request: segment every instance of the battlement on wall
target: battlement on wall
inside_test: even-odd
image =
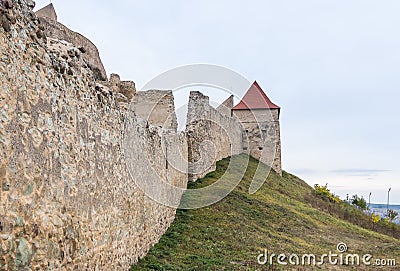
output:
[[[50,4],[44,7],[37,11],[36,12],[37,16],[41,17],[42,18],[47,18],[52,20],[57,21],[57,14],[55,10],[54,6],[51,2]]]
[[[107,80],[107,75],[105,69],[100,57],[100,54],[96,46],[89,39],[82,35],[69,29],[69,28],[57,21],[57,15],[54,8],[53,4],[51,4],[37,11],[36,14],[40,19],[40,22],[43,28],[45,36],[60,40],[63,40],[71,43],[85,52],[89,67],[91,68],[95,75],[96,79],[101,80]]]
[[[138,117],[148,121],[150,124],[161,127],[165,129],[172,129],[173,131],[177,131],[178,124],[176,115],[175,111],[174,98],[172,91],[156,90],[149,90],[147,91],[141,91],[137,92],[133,100],[132,109]]]
[[[234,106],[234,96],[232,95],[226,99],[223,103],[219,105],[216,109],[223,114],[228,116],[232,116],[232,109]]]
[[[128,109],[131,102],[136,93],[136,89],[134,81],[121,81],[120,76],[116,74],[111,74],[108,81],[96,81],[96,90],[101,93],[108,92],[115,96],[117,100],[121,107]]]
[[[187,122],[186,129],[188,145],[189,173],[190,179],[193,181],[204,176],[215,169],[216,162],[227,157],[243,153],[243,148],[246,144],[242,137],[243,131],[241,123],[235,117],[227,116],[211,106],[209,102],[209,98],[198,91],[191,91],[189,97]]]

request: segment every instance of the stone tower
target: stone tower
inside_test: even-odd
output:
[[[57,15],[54,7],[52,3],[50,3],[50,4],[37,11],[36,12],[37,16],[42,17],[44,17],[52,20],[57,21]]]
[[[280,128],[279,120],[280,114],[280,107],[273,103],[271,101],[256,81],[255,81],[241,100],[236,106],[232,108],[232,114],[236,116],[240,121],[245,129],[243,137],[249,143],[243,145],[243,149],[255,158],[271,166],[278,174],[282,175],[281,156],[281,151]]]

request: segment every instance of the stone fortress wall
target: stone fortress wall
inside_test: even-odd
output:
[[[133,175],[138,179],[156,178],[180,187],[186,187],[187,175],[171,167],[166,167],[166,161],[174,159],[175,152],[165,152],[164,148],[174,149],[186,147],[185,137],[172,131],[164,131],[136,118],[126,105],[130,101],[121,93],[115,93],[111,88],[95,81],[93,72],[84,61],[82,51],[66,42],[48,38],[46,43],[37,37],[40,25],[31,11],[33,7],[24,0],[15,0],[8,12],[16,19],[8,31],[0,27],[0,179],[0,270],[127,270],[140,257],[144,256],[152,245],[158,241],[175,218],[175,209],[161,205],[146,196],[137,186],[129,174],[122,146],[126,128],[137,133],[133,143],[135,148],[140,148],[154,168],[144,168]],[[126,84],[120,82],[110,86],[118,85],[121,92],[126,91]],[[131,156],[138,165],[142,165],[144,158]],[[158,175],[148,173],[157,170]]]
[[[238,119],[222,113],[227,112],[226,107],[221,107],[219,111],[210,105],[208,97],[197,91],[192,91],[189,96],[188,113],[186,130],[188,143],[189,175],[192,181],[205,176],[208,173],[215,170],[216,162],[224,158],[242,153],[246,142],[242,137],[243,131],[242,126]]]
[[[145,183],[161,198],[173,197],[179,201],[179,195],[169,195],[159,183],[169,184],[183,188],[187,187],[188,175],[194,180],[215,169],[215,161],[244,152],[249,148],[244,126],[229,112],[233,105],[232,97],[216,109],[210,106],[208,97],[193,91],[190,96],[187,126],[185,132],[178,132],[172,91],[155,91],[137,92],[132,81],[121,81],[118,75],[113,74],[106,80],[97,50],[90,41],[84,41],[74,32],[64,31],[53,18],[39,19],[32,11],[34,5],[31,0],[9,0],[12,6],[7,5],[0,30],[0,202],[0,270],[127,270],[157,242],[173,222],[177,210],[159,203],[146,195],[138,184]]]

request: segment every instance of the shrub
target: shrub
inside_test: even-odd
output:
[[[358,195],[354,195],[351,200],[352,205],[356,206],[362,210],[366,210],[367,208],[367,204],[364,198],[362,197],[358,197]]]
[[[390,209],[389,211],[388,209],[388,213],[387,216],[390,221],[392,221],[400,214],[392,209]]]
[[[315,192],[315,194],[320,197],[326,200],[328,200],[334,203],[338,203],[341,202],[340,198],[330,192],[330,191],[327,187],[327,185],[323,186],[317,184],[314,186]]]
[[[379,222],[381,219],[379,215],[378,214],[372,213],[371,215],[371,219],[373,223],[374,224],[380,223]]]

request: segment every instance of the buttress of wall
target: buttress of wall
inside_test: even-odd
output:
[[[177,119],[174,106],[174,97],[172,91],[154,90],[150,90],[146,91],[141,91],[137,92],[133,100],[133,107],[135,112],[137,116],[147,121],[153,125],[176,131],[178,126]]]
[[[150,127],[147,122],[138,121],[133,112],[121,109],[113,93],[97,91],[93,73],[86,65],[78,49],[62,43],[58,46],[47,44],[33,37],[39,29],[38,22],[22,14],[31,14],[31,7],[24,0],[14,1],[13,15],[18,19],[8,32],[0,28],[0,53],[2,57],[0,64],[0,260],[0,270],[127,270],[155,244],[170,225],[175,215],[175,209],[159,204],[144,194],[137,186],[137,180],[147,178],[150,171],[163,168],[162,175],[151,176],[155,183],[162,181],[185,187],[187,176],[174,168],[166,166],[168,160],[180,162],[175,153],[163,150],[185,149],[186,145],[183,136],[169,132],[165,138],[159,128]],[[153,166],[134,172],[134,180],[128,172],[125,155],[127,151],[145,152],[147,161]],[[132,150],[122,149],[126,129],[141,134]],[[60,57],[53,51],[62,46],[72,52],[67,59]],[[136,157],[131,163],[142,163],[145,157]]]
[[[240,120],[242,124],[249,142],[249,152],[251,156],[270,166],[279,174],[282,174],[281,155],[280,125],[279,122],[279,110],[277,109],[270,110],[266,109],[256,109],[252,110],[233,110],[233,114]]]
[[[204,176],[209,172],[215,170],[216,162],[224,158],[234,155],[239,154],[243,152],[242,132],[242,127],[239,121],[234,117],[227,116],[212,107],[209,103],[209,98],[199,92],[195,91],[190,93],[188,109],[188,113],[186,131],[188,139],[189,176],[193,181]]]
[[[88,39],[82,35],[78,33],[71,30],[62,24],[54,20],[45,17],[41,17],[40,20],[41,24],[44,28],[44,32],[46,36],[60,40],[63,40],[71,43],[77,47],[85,49],[85,57],[88,62],[90,67],[98,80],[107,80],[107,75],[105,69],[101,60],[99,52],[96,46]]]

